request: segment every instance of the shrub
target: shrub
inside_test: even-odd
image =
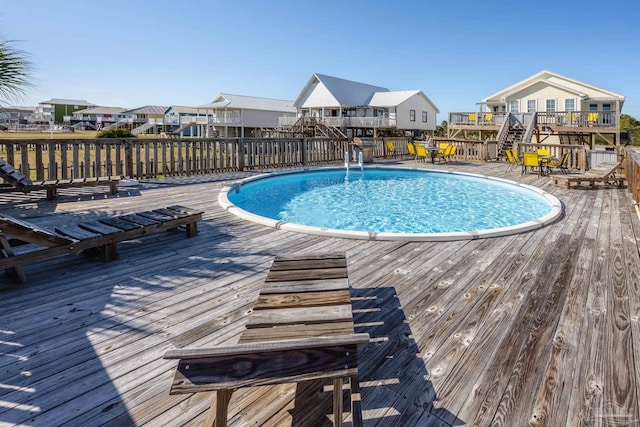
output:
[[[131,130],[123,128],[116,128],[100,132],[97,134],[97,138],[133,138],[137,136],[132,134]]]

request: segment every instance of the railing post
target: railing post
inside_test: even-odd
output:
[[[49,175],[48,179],[51,180],[56,180],[57,178],[57,168],[55,154],[55,143],[51,142],[48,145],[48,154],[49,160],[48,162],[49,166],[48,175]]]
[[[133,151],[132,142],[129,140],[123,140],[123,144],[125,148],[125,171],[124,175],[131,178],[135,177],[133,166]]]
[[[308,163],[308,156],[307,143],[307,139],[306,137],[301,139],[301,147],[302,165],[307,167]]]
[[[244,139],[240,138],[237,138],[235,142],[236,142],[236,149],[237,167],[238,171],[243,171],[245,167],[245,152],[244,148],[245,146]]]

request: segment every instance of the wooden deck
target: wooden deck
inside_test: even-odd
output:
[[[505,174],[505,163],[442,165],[447,169],[506,177],[541,187],[557,196],[567,206],[564,219],[534,232],[498,238],[443,243],[373,242],[312,236],[276,230],[241,220],[222,210],[217,203],[218,190],[224,182],[250,173],[188,177],[146,182],[140,188],[121,188],[116,196],[75,189],[61,191],[57,200],[47,201],[38,193],[0,195],[0,212],[46,226],[105,215],[179,204],[206,211],[194,239],[174,238],[170,231],[119,245],[120,259],[107,264],[81,257],[68,256],[24,267],[29,284],[13,285],[0,275],[0,426],[105,425],[198,426],[212,402],[213,394],[168,395],[177,362],[161,358],[168,349],[238,342],[275,254],[347,251],[355,331],[369,333],[372,342],[361,348],[359,365],[365,426],[457,426],[461,425],[640,426],[640,225],[626,188],[566,189],[536,175]],[[241,389],[234,394],[229,409],[230,426],[266,425],[330,425],[332,410],[331,381]]]

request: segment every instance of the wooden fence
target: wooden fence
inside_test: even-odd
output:
[[[624,148],[624,171],[627,181],[628,189],[631,194],[631,196],[636,203],[640,203],[640,152],[634,150],[629,148]]]
[[[348,139],[307,138],[301,139],[255,138],[203,139],[192,138],[188,139],[118,139],[64,140],[0,140],[0,156],[33,180],[45,180],[94,177],[114,175],[142,178],[198,174],[253,169],[305,166],[342,163],[346,152],[351,152],[350,158],[355,159],[355,148]],[[435,144],[444,142],[458,146],[454,161],[488,161],[497,159],[497,145],[495,141],[478,141],[444,138],[436,138]],[[567,149],[571,152],[569,168],[584,170],[587,164],[585,150],[582,145],[546,144],[521,145],[520,149],[548,148],[553,156],[560,158]],[[386,141],[394,142],[395,154],[408,158],[407,144],[409,138],[376,138],[372,156],[379,159],[389,157]]]
[[[40,140],[0,140],[0,156],[33,180],[46,180],[93,177],[116,175],[137,178],[199,174],[251,169],[319,165],[344,162],[345,152],[353,152],[354,148],[348,139],[305,138],[301,139],[260,139],[256,138],[202,139],[142,139]],[[373,157],[383,157],[387,156],[384,140],[377,139]],[[406,138],[392,138],[400,149],[404,149]]]

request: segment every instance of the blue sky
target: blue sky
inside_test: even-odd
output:
[[[33,105],[50,98],[82,99],[101,105],[133,108],[144,105],[202,105],[221,92],[244,95],[294,100],[314,72],[399,90],[421,89],[441,110],[438,121],[447,119],[448,111],[475,111],[477,102],[499,90],[545,69],[627,96],[623,112],[640,119],[640,28],[637,22],[640,3],[635,0],[585,1],[413,1],[326,0],[322,2],[295,0],[174,1],[150,0],[95,2],[0,0],[0,39],[20,41],[14,45],[28,52],[37,68],[35,85],[20,104]]]

